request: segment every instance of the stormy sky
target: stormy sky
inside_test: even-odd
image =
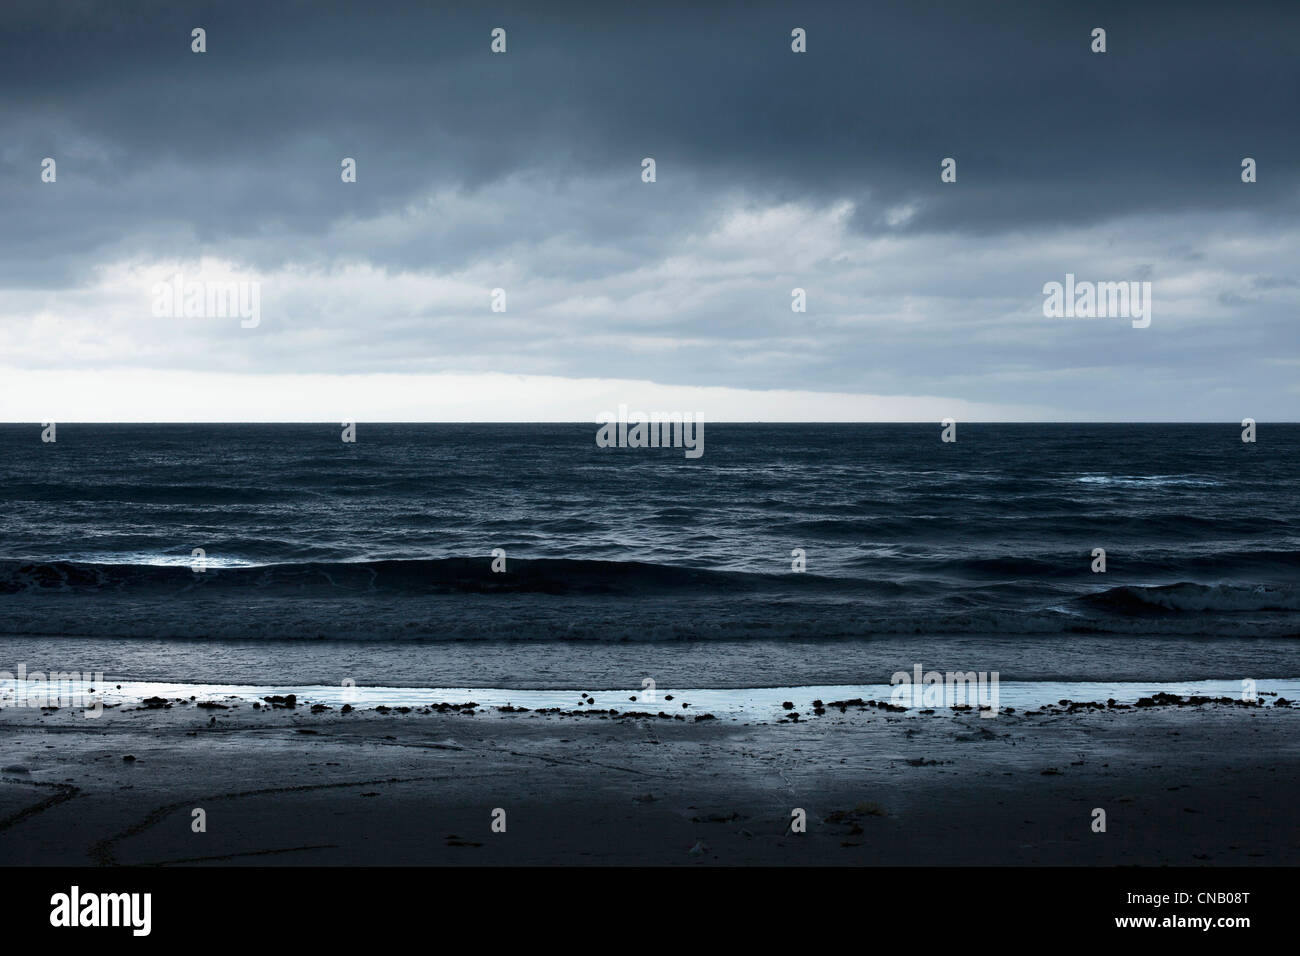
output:
[[[739,3],[136,2],[5,0],[0,30],[0,420],[590,420],[618,403],[737,420],[1300,420],[1300,4],[1282,3],[851,2]],[[1081,281],[1152,283],[1152,324],[1139,330],[1125,318],[1046,318],[1043,286],[1069,274]],[[256,283],[261,322],[246,329],[237,317],[155,315],[155,286],[179,273],[185,281]],[[943,158],[957,160],[957,182],[940,182]],[[356,159],[357,182],[341,182],[342,158]],[[1242,158],[1256,160],[1258,182],[1242,183]],[[791,312],[791,289],[806,290],[807,312]],[[807,53],[791,52],[793,28],[806,30]],[[1106,53],[1091,52],[1093,28],[1106,29]],[[205,29],[207,52],[191,52],[193,28]],[[656,182],[642,182],[642,158],[656,159]],[[506,53],[490,51],[495,27],[506,30]],[[44,158],[56,159],[57,181],[42,182]],[[490,308],[496,288],[506,290],[505,312]]]

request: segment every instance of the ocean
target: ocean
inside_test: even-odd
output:
[[[987,667],[1027,679],[1197,679],[1297,675],[1300,628],[1300,426],[1262,424],[1255,443],[1244,443],[1236,424],[958,424],[956,442],[941,442],[939,424],[706,424],[705,455],[691,460],[678,448],[600,448],[594,424],[360,424],[353,444],[332,424],[58,425],[56,442],[44,443],[36,425],[0,425],[0,629],[12,654],[92,657],[136,679],[334,683],[340,666],[398,686],[574,686],[569,679],[622,687],[639,668],[654,666],[696,687],[888,682],[888,669],[917,661]]]

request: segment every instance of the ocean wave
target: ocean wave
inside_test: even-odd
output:
[[[1137,614],[1169,612],[1300,612],[1300,587],[1233,584],[1206,585],[1188,582],[1174,584],[1154,586],[1120,586],[1087,596],[1081,600],[1095,607],[1113,612]]]
[[[1254,582],[1123,585],[1098,591],[1085,552],[1034,556],[882,557],[859,563],[850,577],[792,572],[778,560],[769,572],[708,569],[665,563],[567,558],[507,558],[505,573],[493,572],[491,556],[380,560],[318,560],[237,567],[208,566],[201,574],[185,563],[142,556],[134,562],[0,560],[0,634],[48,634],[177,638],[384,640],[434,641],[459,639],[624,641],[867,638],[889,635],[964,635],[987,636],[1106,634],[1193,636],[1292,637],[1300,635],[1300,586],[1269,583],[1258,567],[1251,572]],[[1300,557],[1293,551],[1245,552],[1237,557],[1274,568],[1295,566]]]
[[[1130,615],[1078,613],[1066,608],[1029,610],[892,608],[831,601],[753,600],[751,596],[732,597],[647,595],[611,601],[599,596],[560,595],[521,601],[475,594],[413,596],[398,602],[382,594],[302,600],[229,594],[186,600],[152,597],[146,600],[110,593],[87,600],[0,600],[0,634],[148,639],[153,641],[234,640],[440,643],[447,641],[636,643],[860,640],[897,637],[1030,638],[1113,637],[1300,638],[1300,621],[1294,613],[1263,613],[1204,616],[1174,614]]]
[[[505,572],[492,571],[493,558],[489,556],[367,561],[310,562],[233,567],[208,566],[200,573],[190,563],[162,562],[111,564],[58,561],[46,562],[0,561],[0,595],[40,592],[208,593],[238,591],[258,596],[311,597],[372,593],[424,595],[468,593],[507,594],[511,593],[564,594],[736,593],[791,588],[801,591],[878,590],[895,587],[888,582],[865,583],[808,574],[786,575],[704,569],[644,562],[554,558],[507,559]]]
[[[318,494],[313,489],[298,487],[254,487],[234,485],[171,484],[127,482],[106,482],[93,484],[12,482],[5,489],[5,499],[9,501],[28,501],[46,504],[64,504],[76,502],[91,502],[103,504],[209,505],[260,505],[298,501]]]
[[[1105,485],[1133,488],[1170,487],[1186,487],[1197,488],[1221,486],[1222,482],[1216,480],[1186,475],[1108,475],[1090,474],[1076,477],[1074,481],[1078,483]]]

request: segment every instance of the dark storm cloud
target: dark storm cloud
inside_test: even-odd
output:
[[[1294,384],[1297,231],[1300,4],[945,2],[775,4],[326,2],[127,3],[9,0],[0,13],[0,365],[28,369],[140,368],[239,373],[505,372],[714,386],[956,398],[1091,417],[1294,416],[1300,394]],[[211,272],[261,281],[266,319],[257,330],[150,315],[151,285],[201,260]],[[1043,318],[1041,287],[1072,272],[1091,280],[1151,280],[1157,292],[1150,335],[1118,322],[1062,322]],[[508,286],[510,312],[490,313],[487,293]],[[58,159],[58,187],[39,182],[42,157]],[[508,30],[508,54],[489,53],[491,29]],[[339,182],[342,157],[357,159],[359,183]],[[790,30],[807,29],[808,54],[790,53]],[[791,288],[807,288],[809,312],[791,313]],[[1242,157],[1258,160],[1259,182],[1240,182]],[[958,183],[940,183],[942,158],[958,160]],[[659,163],[654,186],[640,182],[643,156]],[[1108,53],[1089,51],[1093,27],[1106,29]],[[207,53],[189,51],[193,27],[207,30]]]
[[[184,248],[239,235],[317,233],[326,223],[396,208],[434,187],[488,188],[510,174],[536,174],[549,186],[604,176],[637,177],[641,156],[655,155],[666,183],[690,173],[702,196],[736,186],[780,200],[851,198],[857,203],[854,225],[867,232],[885,229],[886,209],[910,204],[912,217],[893,229],[992,232],[1169,209],[1242,207],[1268,215],[1294,215],[1300,132],[1291,120],[1300,105],[1300,5],[959,3],[833,4],[566,4],[302,3],[19,3],[5,7],[0,65],[0,179],[12,265],[43,263],[63,280],[102,249]],[[670,223],[639,195],[628,198],[628,215],[585,220],[577,227],[612,240],[670,233],[692,221],[687,207]],[[453,257],[543,228],[520,210],[441,253]],[[60,194],[41,193],[36,164],[46,154],[60,159]],[[339,191],[338,161],[356,156],[365,189]],[[1242,190],[1238,165],[1246,154],[1260,161],[1260,183]],[[957,158],[960,190],[939,183],[939,160]],[[488,55],[489,30],[508,29],[509,54]],[[789,55],[789,30],[807,28],[810,54]],[[191,27],[208,30],[208,54],[189,52]],[[394,263],[410,266],[428,249],[388,249]],[[1089,52],[1092,27],[1108,29],[1108,53]]]

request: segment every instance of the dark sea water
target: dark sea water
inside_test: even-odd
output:
[[[678,449],[598,448],[595,425],[361,425],[353,445],[332,425],[60,425],[56,444],[42,444],[38,426],[0,425],[0,634],[196,640],[435,642],[472,638],[509,642],[796,641],[946,636],[1007,641],[1030,635],[1062,646],[1088,637],[1268,639],[1274,647],[1300,636],[1300,426],[1263,424],[1256,444],[1242,443],[1237,425],[959,425],[957,443],[941,443],[939,425],[705,425],[705,456],[691,461]],[[1093,548],[1106,549],[1106,573],[1091,571]],[[490,570],[495,547],[506,551],[506,573]],[[806,553],[806,572],[791,572],[791,551]],[[206,571],[191,569],[195,547],[206,552]]]

